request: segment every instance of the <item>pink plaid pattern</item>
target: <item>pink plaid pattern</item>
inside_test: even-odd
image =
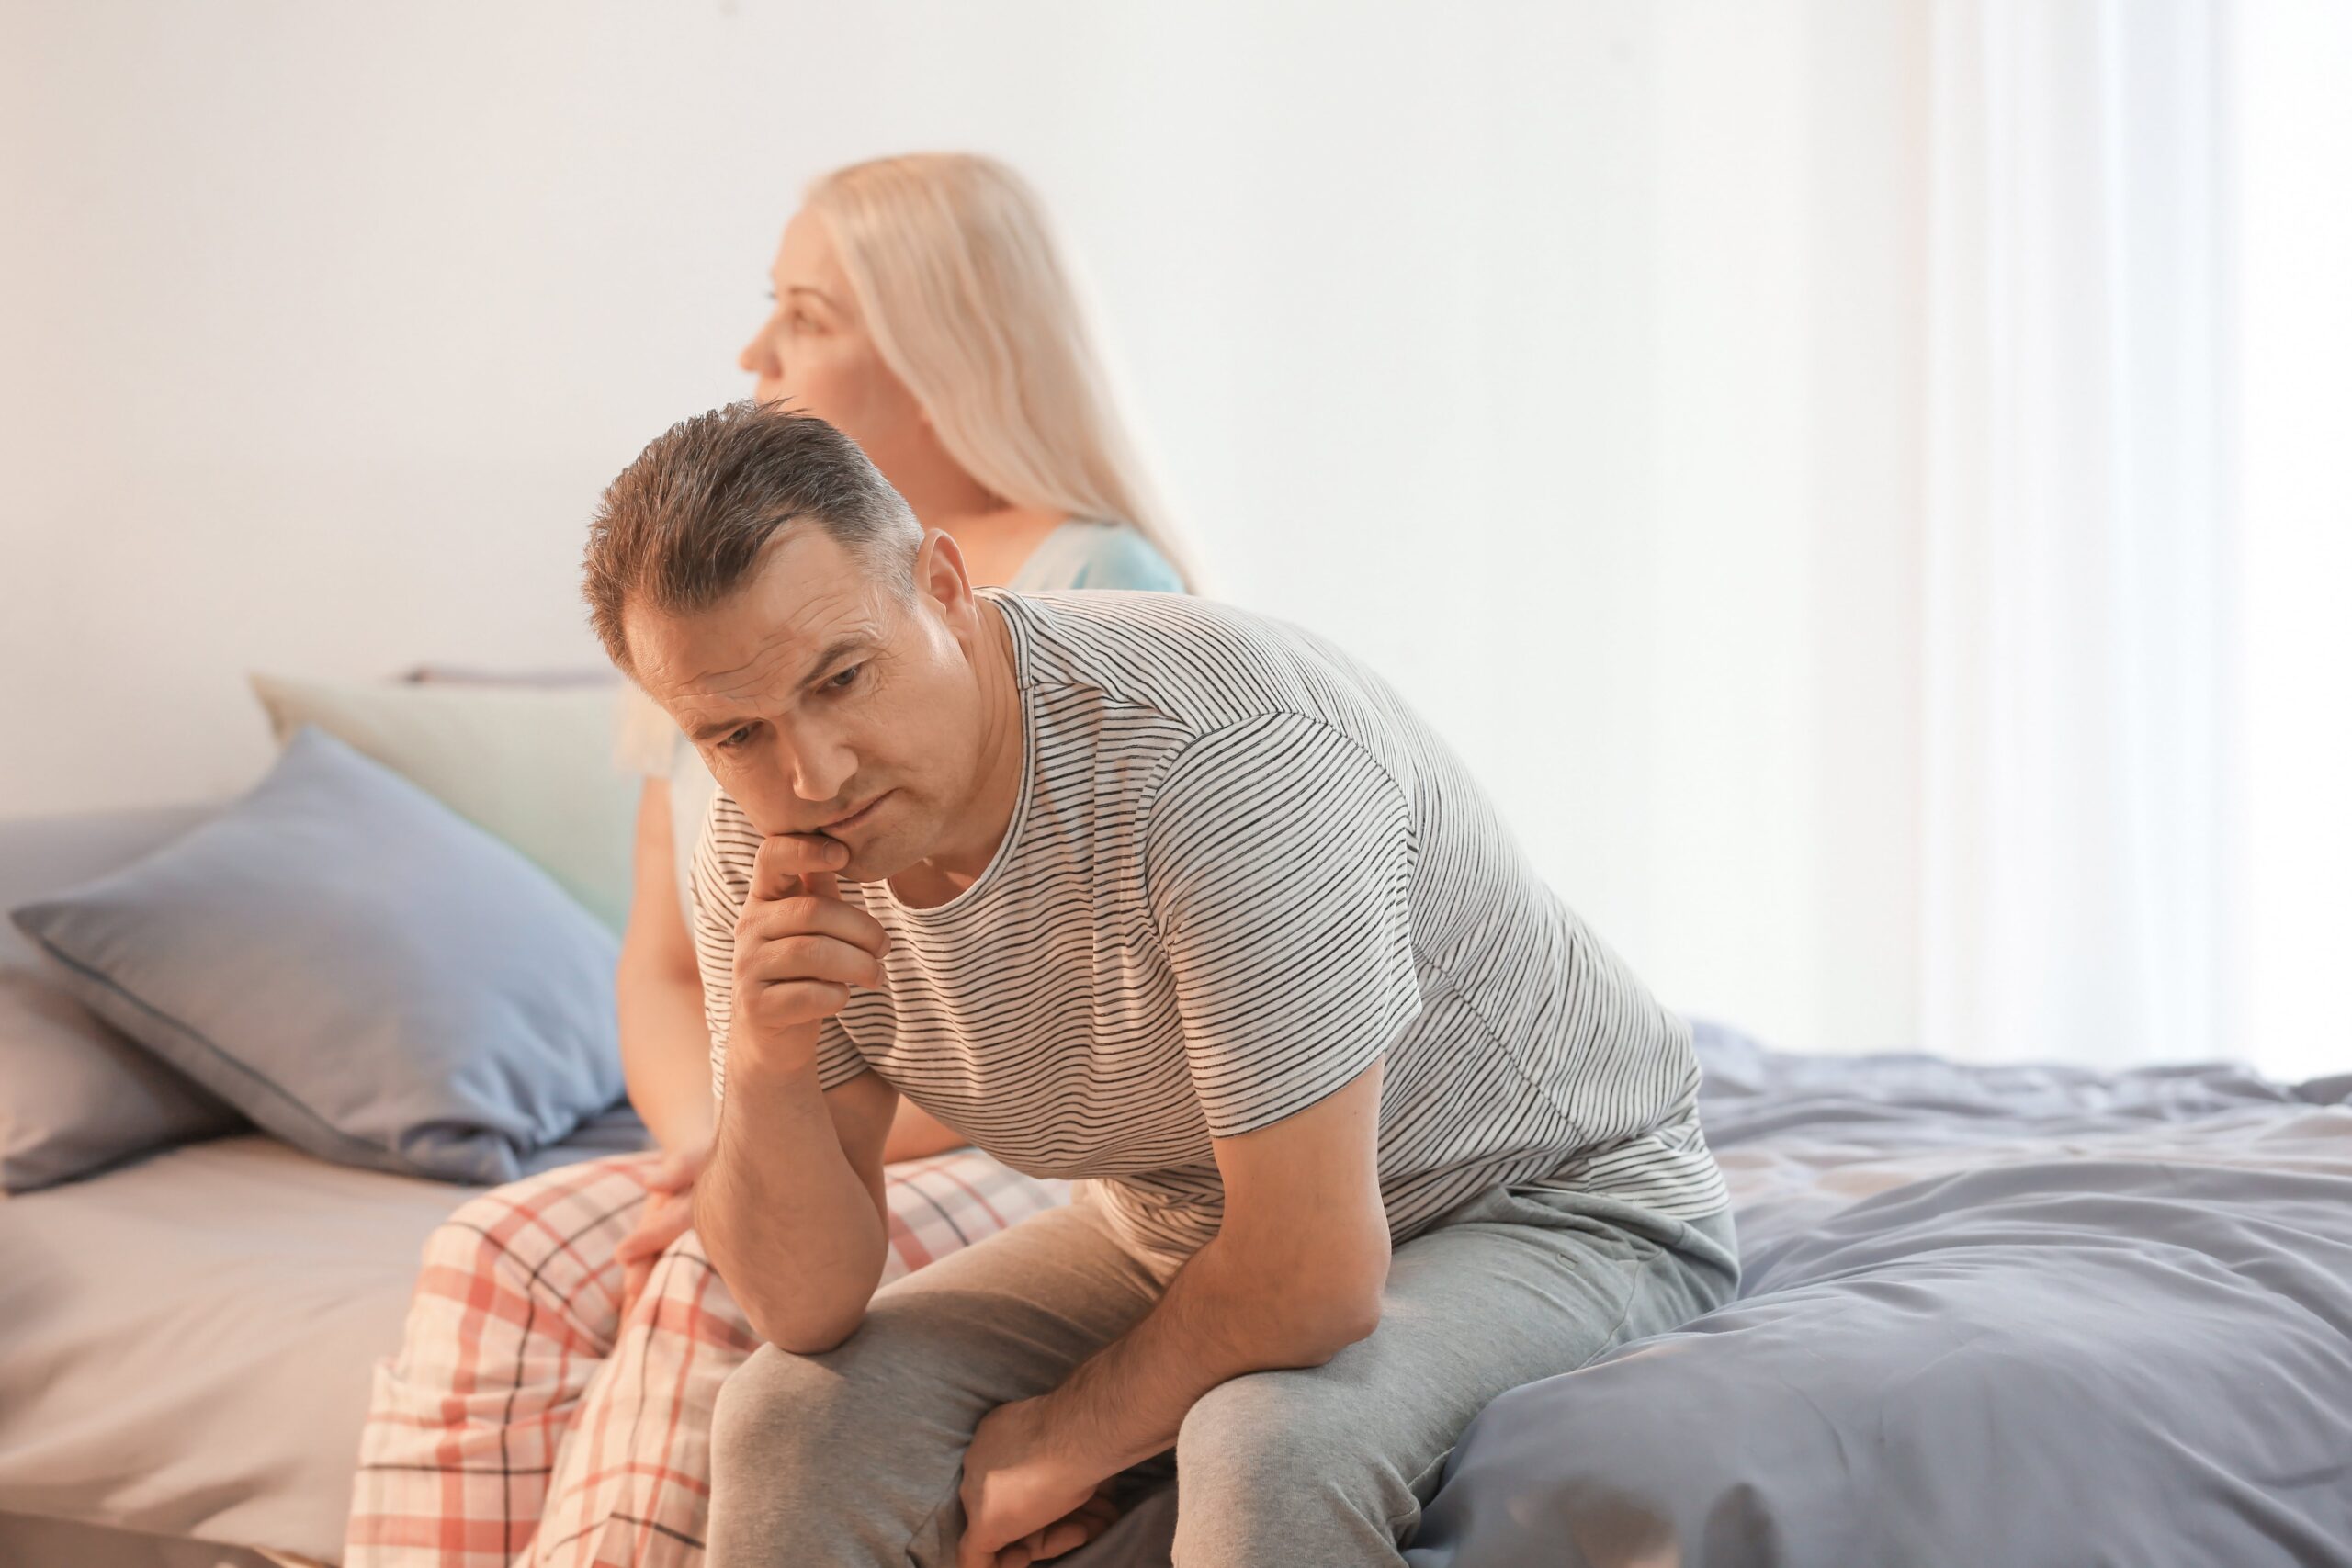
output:
[[[490,1191],[465,1203],[429,1239],[399,1356],[377,1366],[345,1549],[345,1568],[688,1568],[700,1562],[708,1497],[707,1430],[718,1387],[757,1341],[691,1231],[663,1255],[625,1323],[616,1248],[637,1220],[656,1156],[639,1155],[568,1166]],[[1068,1199],[1067,1184],[1022,1176],[973,1149],[888,1167],[890,1254],[884,1282]]]

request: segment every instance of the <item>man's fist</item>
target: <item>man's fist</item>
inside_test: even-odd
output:
[[[889,942],[880,924],[839,898],[834,873],[847,860],[847,847],[820,834],[769,836],[757,852],[748,897],[736,922],[730,1057],[739,1048],[773,1066],[803,1066],[813,1061],[819,1022],[844,1007],[854,987],[879,987],[883,981],[882,959]]]

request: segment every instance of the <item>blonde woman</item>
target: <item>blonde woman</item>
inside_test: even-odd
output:
[[[567,1166],[484,1194],[462,1206],[430,1239],[401,1354],[378,1369],[348,1535],[347,1568],[503,1568],[507,1564],[697,1563],[707,1497],[707,1422],[719,1383],[757,1341],[688,1228],[691,1193],[712,1129],[708,1034],[688,922],[690,852],[715,786],[695,750],[660,710],[631,690],[618,750],[644,777],[636,842],[636,888],[616,982],[628,1092],[661,1152]],[[985,157],[938,153],[864,163],[820,178],[786,228],[772,269],[773,309],[739,356],[761,401],[789,400],[854,437],[925,525],[954,535],[977,582],[1023,588],[1191,589],[1190,570],[1140,472],[1038,201],[1013,172]],[[1064,1200],[1063,1186],[1009,1171],[903,1100],[887,1146],[893,1256],[888,1279]]]

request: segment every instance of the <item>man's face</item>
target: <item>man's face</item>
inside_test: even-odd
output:
[[[849,846],[846,880],[880,881],[930,856],[979,791],[985,712],[977,670],[989,649],[985,627],[951,540],[929,535],[917,562],[915,596],[909,603],[819,528],[801,525],[771,545],[753,579],[719,606],[684,617],[632,607],[623,621],[639,682],[695,743],[717,782],[763,834],[821,832]]]

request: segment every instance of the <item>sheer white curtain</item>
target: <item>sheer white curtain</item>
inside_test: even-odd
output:
[[[2229,966],[2227,718],[2231,615],[2230,302],[2224,6],[2206,0],[1944,0],[1936,6],[1932,67],[1921,997],[1924,1045],[1958,1057],[2041,1056],[2107,1062],[2201,1056],[2224,1048]]]
[[[2235,1045],[2279,1075],[2316,1075],[2352,1067],[2352,1026],[2341,980],[2352,944],[2352,812],[2345,806],[2352,760],[2352,7],[2338,0],[2262,0],[2240,12],[2231,54],[2238,129],[2237,229],[2240,556],[2235,575],[2243,631],[2235,662],[2242,699],[2233,721],[2235,822],[2241,823],[2233,886],[2237,931]]]

